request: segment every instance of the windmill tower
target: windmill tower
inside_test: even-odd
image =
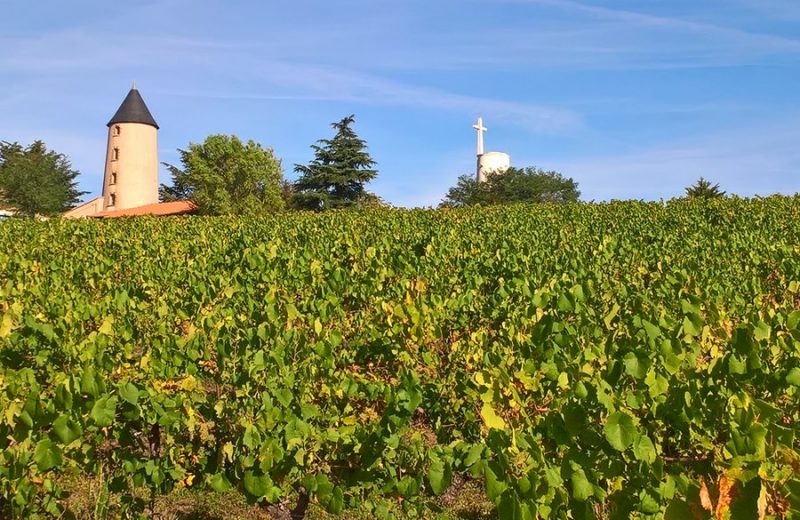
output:
[[[198,209],[192,200],[174,201],[159,203],[157,135],[159,127],[134,84],[115,114],[107,124],[108,133],[102,190],[102,194],[64,212],[63,218],[108,218],[152,215],[159,216],[192,214]]]
[[[108,136],[102,195],[102,210],[107,211],[121,210],[158,203],[158,169],[157,136],[158,126],[151,114],[138,90],[134,84],[117,111],[108,123]]]
[[[482,117],[479,117],[473,128],[477,130],[477,156],[476,179],[477,183],[485,182],[488,174],[494,172],[504,172],[510,168],[510,156],[502,152],[484,152],[484,134],[488,129],[484,127]]]

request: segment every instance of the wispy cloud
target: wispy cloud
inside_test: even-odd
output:
[[[38,74],[67,72],[104,71],[162,67],[178,65],[184,67],[214,60],[225,52],[241,50],[243,45],[217,41],[182,38],[103,34],[74,29],[62,31],[51,32],[29,37],[0,38],[3,51],[0,55],[0,68],[10,73],[33,73]]]
[[[488,0],[494,3],[528,6],[553,12],[560,11],[572,14],[575,18],[559,25],[543,40],[556,47],[548,56],[563,67],[651,69],[731,66],[757,62],[771,56],[800,56],[800,39],[767,32],[753,31],[707,21],[646,13],[624,9],[601,6],[573,0]],[[534,35],[530,41],[512,36],[511,41],[521,56],[527,48],[534,55],[541,40]]]
[[[552,160],[546,165],[578,180],[585,199],[606,200],[613,198],[642,198],[650,200],[681,195],[685,187],[692,184],[701,176],[719,183],[728,192],[745,196],[800,192],[798,169],[800,162],[800,149],[796,144],[800,139],[800,127],[789,118],[780,121],[764,122],[692,139],[683,139],[633,151],[582,157],[577,160]]]
[[[364,104],[413,107],[486,115],[537,132],[556,132],[583,127],[581,117],[573,111],[556,107],[487,97],[479,97],[389,78],[374,72],[367,72],[345,66],[326,66],[264,57],[257,48],[246,43],[218,43],[214,41],[171,38],[152,38],[131,36],[114,38],[74,30],[25,40],[15,40],[8,52],[0,57],[0,68],[19,72],[51,75],[60,71],[91,73],[138,70],[153,74],[168,68],[174,77],[184,79],[176,82],[177,88],[164,88],[171,95],[231,99],[250,99],[339,101]],[[213,69],[218,77],[215,82],[217,89],[198,89],[195,85],[198,65],[203,65],[205,70]],[[238,86],[243,80],[258,88],[259,93],[249,93]]]
[[[380,105],[409,106],[440,110],[457,111],[476,115],[482,112],[510,124],[517,124],[534,131],[555,132],[583,127],[583,123],[579,115],[569,110],[542,105],[473,96],[386,79],[375,75],[337,68],[298,64],[268,62],[259,68],[263,80],[290,89],[334,96],[340,100]]]
[[[778,18],[784,21],[796,21],[800,20],[800,3],[795,0],[736,0],[737,3],[746,7],[756,12],[763,13],[771,17]]]
[[[598,6],[573,0],[516,0],[530,3],[551,6],[592,15],[603,18],[623,21],[641,26],[657,29],[670,29],[693,33],[708,34],[730,37],[743,43],[756,44],[764,50],[770,50],[778,52],[800,52],[800,40],[762,33],[744,30],[711,23],[694,21],[676,17],[661,16],[622,9]]]

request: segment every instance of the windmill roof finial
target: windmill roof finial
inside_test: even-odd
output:
[[[130,91],[108,124],[108,126],[117,123],[142,123],[159,128],[136,87],[135,82]]]

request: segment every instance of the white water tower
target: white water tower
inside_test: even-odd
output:
[[[476,178],[477,182],[485,182],[488,174],[495,172],[503,173],[509,169],[511,164],[509,154],[502,152],[484,152],[484,141],[483,134],[488,130],[483,125],[482,117],[479,117],[477,123],[473,126],[477,131],[477,159]]]

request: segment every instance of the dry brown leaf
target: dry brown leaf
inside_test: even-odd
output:
[[[719,497],[715,515],[718,520],[723,520],[730,507],[731,502],[738,494],[738,490],[735,479],[730,479],[726,476],[721,476],[719,483]]]
[[[707,486],[706,485],[705,480],[701,480],[701,485],[699,495],[702,507],[706,510],[712,513],[714,512],[714,506]]]

